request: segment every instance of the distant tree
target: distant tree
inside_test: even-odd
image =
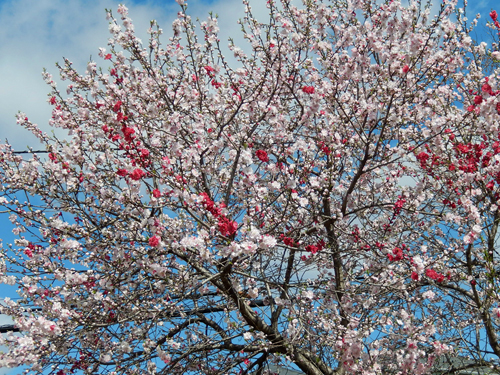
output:
[[[419,1],[404,6],[398,1],[307,1],[300,7],[268,0],[269,22],[257,22],[247,1],[242,27],[250,51],[229,44],[236,62],[231,64],[221,50],[216,16],[201,23],[198,35],[182,0],[168,43],[160,42],[161,30],[152,22],[149,45],[141,46],[124,6],[118,8],[121,24],[109,12],[111,39],[108,51],[101,48],[99,56],[113,66],[101,70],[93,60],[81,76],[67,59],[60,69],[61,78],[70,84],[60,92],[47,72],[44,79],[53,87],[48,101],[54,107],[50,125],[70,132],[65,141],[44,133],[21,112],[17,122],[34,133],[48,152],[28,156],[0,145],[1,206],[10,215],[17,241],[1,251],[0,281],[18,287],[19,300],[4,299],[0,311],[14,318],[15,330],[0,340],[9,350],[0,354],[0,366],[24,366],[45,374],[93,373],[112,374],[235,374],[264,373],[270,364],[292,364],[306,374],[424,374],[442,354],[469,356],[481,365],[500,356],[499,260],[498,245],[500,174],[500,86],[497,71],[485,76],[480,66],[497,53],[473,42],[469,30],[458,27],[461,15],[453,1],[445,0],[435,18]]]

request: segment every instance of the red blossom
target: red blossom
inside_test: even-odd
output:
[[[313,94],[315,92],[315,88],[312,86],[303,86],[302,89],[303,92],[309,94]]]
[[[222,83],[215,81],[217,80],[212,80],[211,84],[213,84],[211,85],[217,89],[221,87],[222,85]]]
[[[113,107],[112,109],[115,113],[119,111],[123,103],[121,102],[123,101],[118,101]]]
[[[129,143],[131,143],[133,140],[135,138],[131,136],[135,133],[135,130],[129,127],[124,127],[126,126],[122,127],[122,131],[124,135],[125,140]]]
[[[492,10],[489,14],[491,18],[493,21],[497,21],[497,16],[498,18],[497,12],[494,10]]]
[[[210,213],[216,217],[219,217],[217,216],[221,215],[221,209],[215,206],[215,203],[212,201],[207,193],[202,193],[200,194],[203,198],[203,200],[202,202],[205,207]]]
[[[394,205],[394,211],[395,215],[401,214],[400,213],[403,206],[406,201],[406,200],[402,198],[399,198]]]
[[[129,118],[126,116],[124,116],[122,112],[118,112],[117,115],[116,121],[117,120],[119,122],[125,121]]]
[[[160,239],[156,236],[152,236],[151,238],[150,236],[148,243],[151,247],[155,247],[159,245],[160,241]]]
[[[288,237],[283,237],[283,241],[285,245],[290,246],[294,246],[294,242],[292,238]]]
[[[491,96],[494,96],[495,94],[492,89],[490,85],[488,83],[484,83],[482,87],[482,91],[487,93]]]
[[[231,236],[235,234],[238,226],[236,222],[234,221],[229,220],[228,218],[224,216],[220,216],[218,220],[218,228],[220,232],[222,235],[227,237]]]
[[[402,68],[403,73],[407,73],[409,70],[409,66],[408,65],[404,65],[403,70]]]
[[[446,277],[442,274],[437,272],[433,269],[426,269],[426,276],[433,280],[437,281],[438,282],[443,282],[445,278]]]
[[[320,145],[321,150],[327,155],[330,155],[331,153],[331,151],[328,146],[325,145],[324,142],[321,142]]]
[[[398,247],[397,247],[392,250],[392,254],[388,254],[387,256],[388,258],[391,262],[398,261],[402,260],[404,256],[402,249]]]
[[[429,155],[428,154],[424,152],[421,152],[417,155],[416,156],[417,159],[420,163],[421,167],[425,169],[426,167],[427,160],[429,159]]]
[[[211,77],[213,77],[215,74],[215,69],[213,67],[209,66],[205,66],[204,68],[207,74]]]
[[[118,169],[117,174],[122,177],[124,177],[128,175],[128,171],[125,169]]]
[[[261,161],[264,162],[269,162],[269,158],[267,152],[263,150],[257,150],[256,153],[257,158]]]
[[[108,53],[109,54],[105,55],[104,59],[106,60],[110,60],[112,58],[112,54]]]
[[[318,251],[319,250],[317,246],[312,245],[308,245],[307,247],[306,245],[306,251],[307,251],[313,254],[316,254]]]
[[[137,181],[143,178],[146,174],[143,170],[139,169],[135,169],[131,174],[130,172],[130,178],[133,180]]]
[[[477,106],[478,105],[482,103],[483,99],[483,97],[479,95],[477,95],[476,97],[475,95],[474,102]]]
[[[153,197],[157,198],[161,197],[161,193],[158,189],[154,189],[152,192]]]

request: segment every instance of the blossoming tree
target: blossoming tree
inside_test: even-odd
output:
[[[196,30],[183,1],[170,38],[162,45],[160,30],[153,21],[148,46],[138,41],[124,5],[118,8],[119,20],[110,16],[111,44],[98,55],[111,66],[104,70],[91,61],[83,75],[75,71],[68,60],[60,67],[61,78],[70,82],[62,93],[47,72],[44,79],[53,87],[48,102],[54,107],[50,124],[70,133],[65,141],[46,134],[21,113],[17,122],[36,135],[47,152],[21,154],[8,145],[0,145],[1,206],[9,214],[17,240],[1,250],[0,281],[18,287],[19,300],[4,299],[0,311],[14,318],[15,328],[0,339],[9,351],[0,354],[0,366],[24,366],[47,373],[178,374],[262,374],[272,364],[292,364],[307,374],[424,374],[444,355],[468,355],[481,366],[500,356],[499,254],[497,247],[500,189],[500,84],[496,72],[484,77],[480,61],[499,55],[471,42],[461,11],[453,1],[445,0],[435,18],[428,8],[413,1],[406,7],[396,0],[377,3],[367,0],[326,2],[310,0],[301,5],[267,2],[270,16],[266,24],[254,19],[249,3],[241,26],[249,47],[241,49],[230,42],[231,61],[223,55],[216,17],[211,17]]]

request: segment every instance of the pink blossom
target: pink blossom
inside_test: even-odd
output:
[[[150,236],[148,243],[151,247],[155,247],[159,245],[160,243],[160,239],[156,236],[152,236],[151,238]]]

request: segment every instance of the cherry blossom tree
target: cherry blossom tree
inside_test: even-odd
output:
[[[17,122],[37,136],[44,152],[20,153],[7,144],[0,145],[1,206],[10,216],[16,241],[1,251],[0,281],[18,288],[19,299],[4,299],[0,312],[14,318],[15,328],[0,340],[9,350],[0,354],[0,366],[26,366],[32,371],[61,375],[75,373],[136,374],[263,374],[271,364],[290,364],[307,374],[425,374],[444,356],[468,356],[499,373],[500,325],[498,228],[500,221],[500,84],[496,70],[485,76],[481,68],[482,60],[499,57],[484,44],[473,43],[456,2],[445,0],[434,17],[429,6],[414,2],[356,0],[327,2],[308,0],[298,7],[287,1],[268,1],[269,20],[256,20],[246,0],[246,17],[240,21],[247,48],[229,43],[231,58],[225,57],[216,16],[194,25],[182,0],[170,39],[161,38],[162,30],[152,21],[149,43],[142,45],[124,6],[119,6],[117,19],[109,12],[111,38],[108,49],[100,48],[101,68],[92,60],[82,75],[66,60],[60,67],[61,78],[69,84],[60,92],[49,73],[43,74],[52,91],[47,102],[54,107],[49,125],[68,131],[66,140],[44,133],[21,112]]]

